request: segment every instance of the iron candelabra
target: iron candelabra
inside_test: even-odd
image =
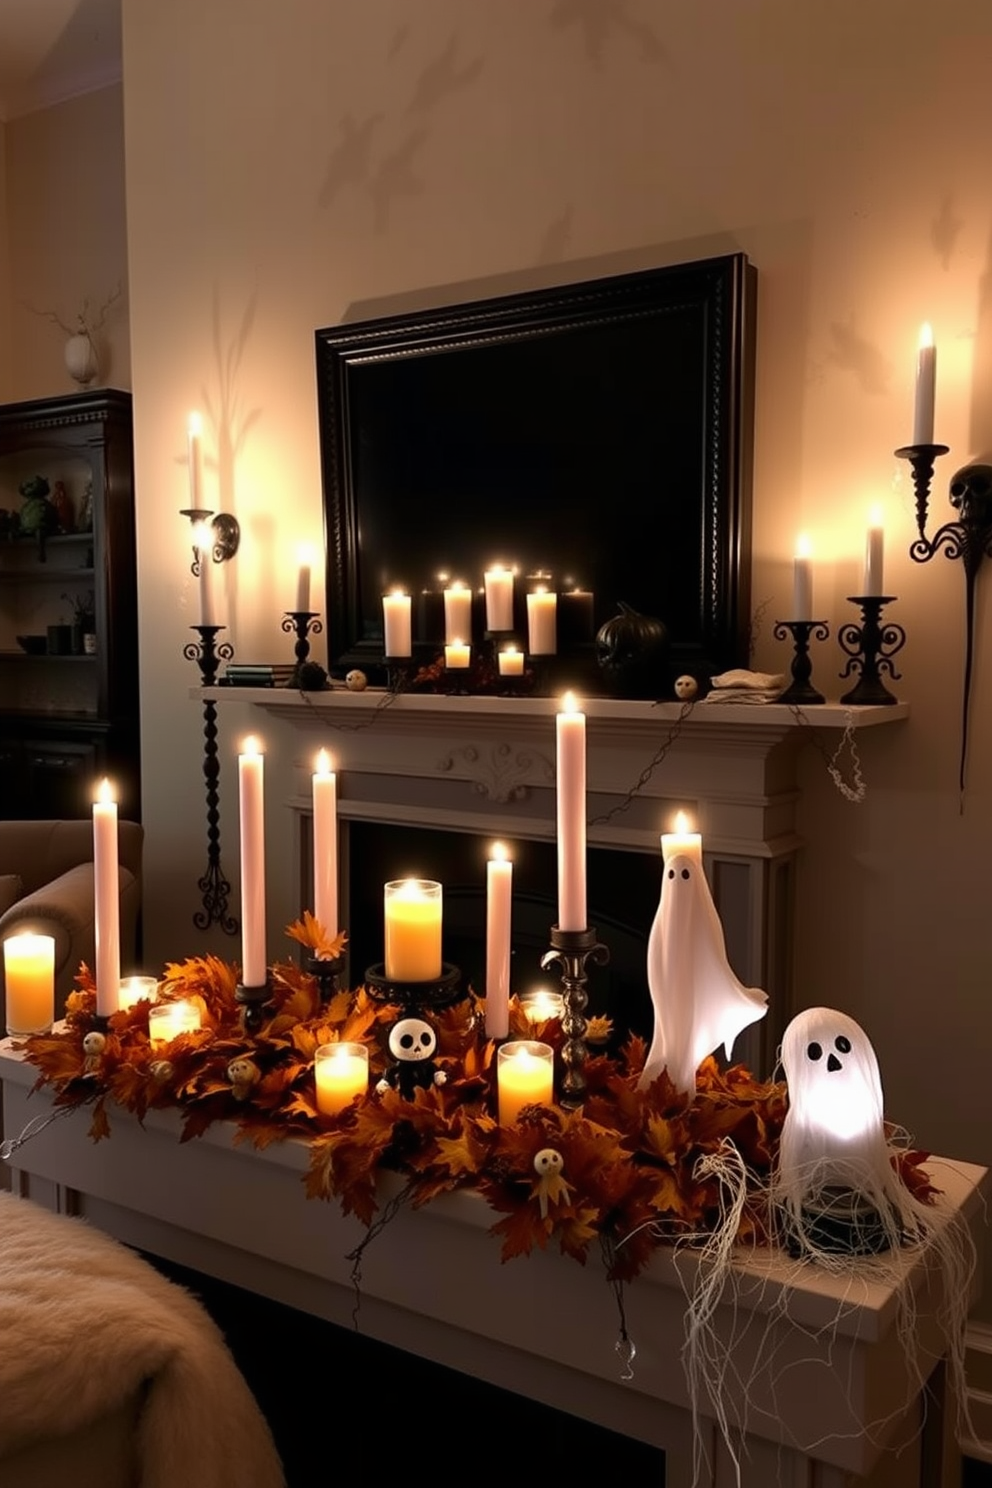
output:
[[[609,960],[609,949],[597,940],[597,931],[592,927],[577,931],[566,931],[555,925],[550,930],[551,949],[542,956],[541,966],[544,970],[557,961],[561,969],[564,1009],[561,1025],[564,1039],[561,1050],[563,1072],[559,1103],[566,1109],[576,1109],[582,1105],[587,1087],[585,1068],[588,1057],[586,1007],[589,999],[586,991],[588,962],[604,964]]]
[[[205,930],[216,922],[226,934],[237,934],[238,922],[229,912],[231,886],[225,877],[220,863],[219,769],[216,704],[211,698],[203,702],[204,720],[204,743],[203,770],[206,794],[208,858],[206,872],[197,880],[203,908],[194,914],[193,921],[198,929]],[[200,639],[186,643],[183,654],[186,659],[197,662],[201,677],[201,686],[213,686],[220,662],[233,658],[233,646],[228,641],[218,642],[218,632],[226,628],[220,625],[192,625]]]

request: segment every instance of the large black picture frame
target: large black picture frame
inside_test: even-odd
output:
[[[673,671],[712,672],[747,663],[750,596],[750,514],[756,273],[744,254],[734,255],[317,330],[317,391],[327,559],[328,657],[332,672],[383,660],[382,593],[396,583],[419,595],[442,569],[476,586],[492,561],[514,562],[522,574],[546,568],[594,592],[597,627],[623,603],[666,622],[672,646]],[[416,653],[424,656],[442,640],[415,627]]]

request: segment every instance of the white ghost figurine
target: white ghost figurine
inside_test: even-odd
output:
[[[691,1097],[695,1091],[695,1074],[703,1059],[723,1045],[729,1059],[735,1039],[744,1028],[759,1020],[767,1011],[767,994],[760,989],[743,986],[728,963],[722,926],[713,902],[700,859],[690,852],[677,849],[665,857],[660,901],[648,941],[647,976],[654,1009],[654,1035],[639,1085],[646,1088],[665,1068],[675,1088]]]
[[[798,1223],[804,1206],[826,1190],[849,1190],[863,1196],[884,1216],[891,1205],[903,1209],[905,1193],[891,1163],[883,1116],[883,1095],[877,1059],[871,1043],[859,1025],[847,1015],[831,1008],[815,1007],[803,1011],[790,1022],[783,1035],[781,1060],[788,1087],[789,1104],[780,1139],[774,1197]]]

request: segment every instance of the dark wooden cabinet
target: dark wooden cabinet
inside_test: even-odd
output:
[[[103,389],[56,398],[0,405],[0,817],[82,817],[90,813],[97,778],[106,774],[113,780],[122,817],[140,819],[139,688],[131,395],[121,391]],[[40,531],[32,525],[38,510],[22,492],[37,476],[48,483],[47,501],[58,513],[58,527],[50,510]]]

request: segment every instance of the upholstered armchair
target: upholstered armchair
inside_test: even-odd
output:
[[[0,821],[0,942],[16,932],[33,931],[55,937],[55,989],[56,1017],[60,1017],[81,962],[93,969],[95,954],[93,832],[89,819],[46,821]],[[119,857],[121,965],[123,975],[135,970],[139,913],[141,904],[143,827],[135,822],[123,821],[118,823]],[[3,963],[0,955],[0,987],[3,982]]]

